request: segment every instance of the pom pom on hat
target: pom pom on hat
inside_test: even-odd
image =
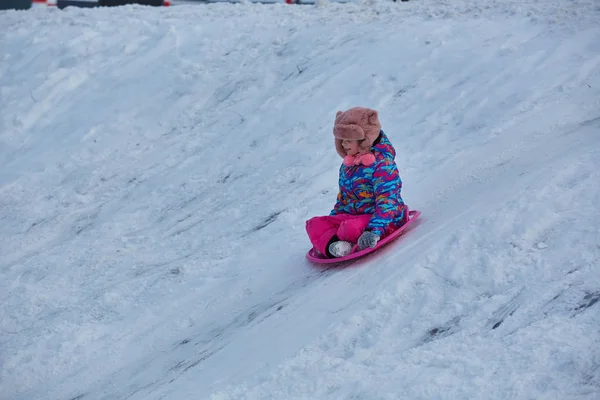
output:
[[[360,165],[369,166],[375,163],[376,159],[374,154],[369,152],[365,154],[358,154],[354,156],[348,155],[345,156],[343,162],[345,166]]]

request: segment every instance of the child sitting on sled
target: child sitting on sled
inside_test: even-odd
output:
[[[381,128],[377,111],[367,108],[355,107],[343,112],[338,110],[333,130],[336,151],[344,159],[339,171],[339,191],[336,204],[328,216],[316,216],[306,222],[306,229],[313,247],[321,254],[327,257],[344,257],[351,253],[355,243],[359,249],[374,248],[380,239],[391,233],[405,223],[405,205],[401,195],[402,183],[395,160],[396,151]]]

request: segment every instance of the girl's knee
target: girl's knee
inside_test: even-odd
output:
[[[362,232],[363,228],[362,224],[357,224],[356,221],[348,220],[340,224],[338,231],[338,235],[340,239],[345,241],[356,242],[358,238]]]

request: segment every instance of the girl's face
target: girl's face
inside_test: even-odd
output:
[[[344,139],[343,141],[342,139],[342,145],[347,155],[349,155],[353,156],[359,153],[359,141],[357,140],[348,140]]]

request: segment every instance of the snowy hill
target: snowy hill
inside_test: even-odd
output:
[[[600,399],[600,172],[600,8],[594,0],[508,2],[491,0],[298,6],[245,4],[180,5],[169,8],[45,9],[1,12],[0,121],[0,400],[216,399]],[[328,214],[335,201],[340,158],[334,151],[331,129],[336,111],[358,105],[377,108],[385,131],[396,146],[405,202],[423,212],[422,221],[403,238],[374,256],[345,269],[319,269],[303,258],[309,246],[303,225],[310,216]]]

